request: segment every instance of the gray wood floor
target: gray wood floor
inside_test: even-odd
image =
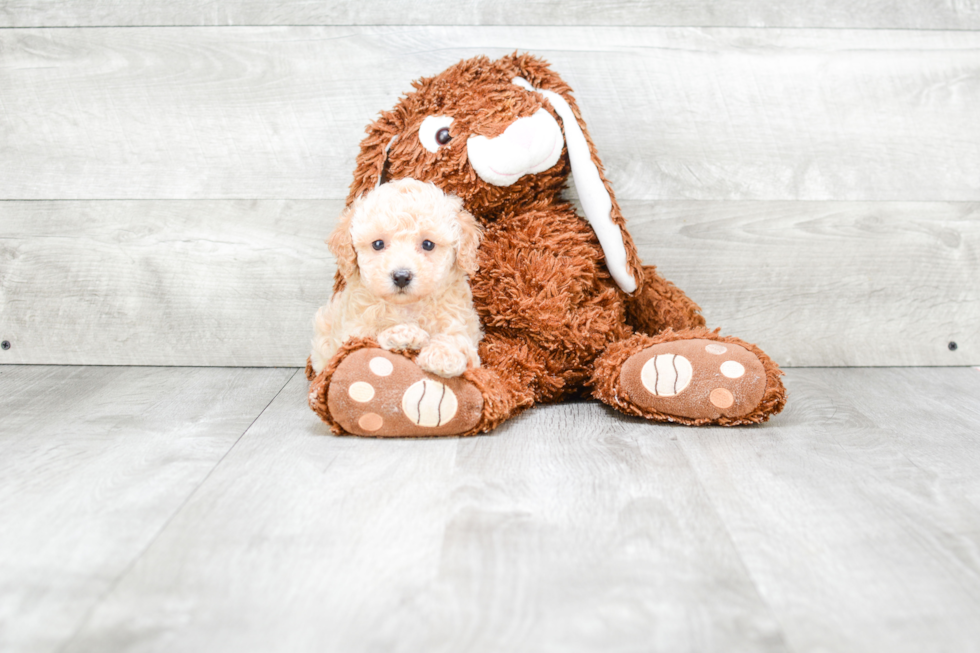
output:
[[[654,426],[588,403],[538,408],[484,438],[407,441],[334,438],[305,406],[305,379],[294,369],[0,366],[0,651],[671,651],[980,651],[980,371],[972,368],[792,369],[786,378],[792,396],[787,411],[767,425],[741,429]]]

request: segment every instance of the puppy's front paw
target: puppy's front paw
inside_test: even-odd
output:
[[[388,350],[393,350],[422,349],[429,341],[429,334],[418,326],[411,324],[400,324],[385,330],[378,334],[377,341],[382,348]]]
[[[446,378],[459,376],[467,369],[467,357],[465,353],[447,343],[441,342],[434,342],[422,349],[416,361],[417,365],[424,370]]]

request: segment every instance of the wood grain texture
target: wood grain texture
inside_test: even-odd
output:
[[[643,259],[654,264],[701,305],[709,326],[723,326],[723,331],[757,342],[783,366],[969,365],[980,359],[980,210],[977,203],[724,202],[631,203],[624,205]]]
[[[784,630],[793,651],[975,651],[980,637],[980,511],[980,485],[976,473],[980,442],[976,436],[980,425],[980,375],[972,368],[955,369],[795,370],[789,375],[790,401],[771,429],[743,429],[736,437],[724,430],[678,430],[678,439],[764,596]]]
[[[760,599],[671,434],[674,429],[621,418],[593,403],[538,409],[485,438],[407,441],[331,437],[305,406],[306,383],[297,375],[96,611],[64,651],[473,651],[787,651],[779,627]]]
[[[87,614],[138,557],[296,370],[96,368],[0,366],[0,603],[0,649],[7,653],[56,651],[82,623]]]
[[[411,80],[480,53],[496,57],[519,49],[545,56],[573,87],[620,199],[895,200],[977,201],[980,197],[980,124],[974,116],[980,103],[980,33],[964,31],[813,30],[624,27],[201,27],[110,29],[0,29],[0,199],[184,199],[249,198],[338,199],[345,196],[364,126],[408,89]]]
[[[656,426],[589,402],[534,409],[488,436],[459,440],[376,440],[332,437],[305,405],[306,381],[292,370],[0,367],[0,647],[13,653],[47,651],[514,651],[970,651],[980,635],[980,482],[977,478],[980,372],[972,368],[892,369],[796,369],[786,376],[791,395],[787,410],[763,426],[733,429]]]
[[[330,296],[335,263],[323,243],[343,205],[340,201],[247,201],[116,202],[0,202],[0,333],[13,347],[0,353],[0,363],[302,366],[308,354],[312,315]],[[980,363],[980,205],[969,203],[733,202],[624,202],[623,207],[642,256],[702,305],[709,324],[758,343],[783,365],[975,365]]]
[[[474,0],[434,0],[424,3],[387,0],[369,2],[288,0],[272,3],[261,0],[225,0],[219,3],[202,3],[191,0],[177,0],[166,3],[126,2],[119,0],[0,0],[0,27],[44,27],[170,25],[662,25],[752,27],[936,28],[977,29],[980,25],[980,4],[975,0],[898,1],[878,0],[863,3],[858,7],[842,0],[793,0],[775,3],[762,0],[730,0],[721,3],[710,0],[618,0],[614,3],[591,0],[551,0],[478,2]]]
[[[0,202],[0,218],[7,232],[0,241],[0,336],[13,344],[0,361],[13,363],[177,365],[302,366],[308,354],[314,312],[330,297],[335,267],[324,242],[341,210],[343,202],[198,202]]]

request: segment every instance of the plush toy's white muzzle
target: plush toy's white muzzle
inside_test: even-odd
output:
[[[526,79],[515,77],[511,82],[531,92],[537,91],[549,101],[565,125],[564,137],[558,124],[543,108],[533,115],[532,119],[544,112],[558,131],[558,154],[562,145],[566,145],[572,170],[572,177],[584,212],[602,247],[607,267],[612,277],[623,291],[631,293],[637,289],[637,283],[629,269],[628,258],[622,233],[611,217],[612,199],[593,160],[586,138],[570,106],[561,95],[551,91],[535,89]],[[473,158],[472,137],[468,143],[469,160],[483,180],[496,185],[510,185],[519,175],[506,183],[497,183],[483,175]],[[557,153],[554,161],[546,166],[525,171],[521,174],[546,170],[557,162]],[[511,124],[501,137],[492,141],[501,140],[515,126]]]
[[[517,119],[498,137],[471,136],[467,141],[467,152],[469,161],[479,177],[484,181],[495,186],[509,186],[526,174],[534,174],[551,168],[558,162],[564,143],[561,128],[549,112],[542,108],[530,117]]]

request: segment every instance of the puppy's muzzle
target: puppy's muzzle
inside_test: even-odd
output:
[[[394,271],[391,275],[393,282],[398,288],[403,289],[409,285],[413,277],[412,271],[402,269]]]

